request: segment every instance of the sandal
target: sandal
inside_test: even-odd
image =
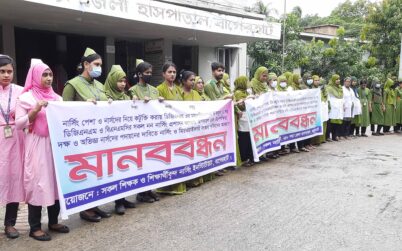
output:
[[[40,231],[41,233],[42,231],[42,235],[37,236],[33,234],[35,233],[30,231],[29,236],[36,240],[41,241],[50,241],[51,239],[50,235],[45,232],[41,230],[37,230],[36,232]]]
[[[159,201],[160,199],[160,198],[156,193],[151,190],[149,192],[148,190],[148,195],[156,201]]]
[[[59,224],[55,224],[53,225],[48,225],[48,229],[51,231],[57,232],[60,233],[69,233],[70,230],[69,229],[66,225]]]
[[[300,151],[305,152],[309,152],[311,151],[306,148],[304,147],[300,149]]]
[[[246,163],[242,165],[245,167],[250,167],[254,165],[254,162],[246,162]]]
[[[14,239],[19,237],[19,233],[15,227],[13,226],[6,226],[4,232],[5,230],[6,237],[10,239]]]

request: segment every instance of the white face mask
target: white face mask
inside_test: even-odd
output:
[[[313,79],[308,79],[307,82],[308,86],[309,85],[313,84]]]
[[[280,82],[280,86],[283,88],[285,88],[287,85],[287,83],[285,82]]]
[[[276,88],[277,84],[277,81],[274,81],[270,84],[272,88]]]
[[[376,88],[380,88],[381,86],[381,84],[376,84],[375,86]]]

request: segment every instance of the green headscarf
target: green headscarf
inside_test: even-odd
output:
[[[310,78],[312,78],[312,77],[310,72],[307,72],[303,74],[303,81],[306,82],[308,82],[306,81]]]
[[[394,81],[391,79],[389,77],[385,83],[384,88],[384,92],[386,95],[386,103],[389,104],[396,104],[396,93],[394,89],[392,89],[393,84],[394,86]]]
[[[256,73],[255,71],[254,77],[251,81],[251,87],[253,91],[254,94],[261,94],[267,92],[268,90],[267,84],[260,81],[261,75],[265,73],[268,73],[268,69],[266,67],[260,66],[262,67],[257,68]]]
[[[231,90],[230,85],[229,78],[230,78],[228,74],[229,73],[224,73],[222,80],[223,80],[222,82],[224,87],[229,91]]]
[[[336,74],[333,74],[331,78],[327,87],[327,89],[328,93],[339,99],[343,98],[343,90],[341,85],[339,83],[337,86],[336,81],[336,80],[340,79],[340,76]]]
[[[319,86],[315,86],[313,83],[312,88],[321,88],[321,99],[324,103],[325,102],[328,100],[328,94],[327,90],[325,86],[322,82],[324,81],[319,79],[321,78],[317,75],[313,75],[312,77],[313,81],[320,80],[320,84]]]
[[[277,80],[278,81],[277,90],[279,91],[283,91],[281,92],[287,91],[287,87],[283,88],[280,85],[281,82],[287,82],[287,78],[286,75],[280,75]]]
[[[247,90],[248,86],[248,78],[245,76],[239,76],[234,82],[235,88],[234,92],[234,96],[236,101],[247,98],[248,94]],[[238,108],[242,111],[246,110],[244,106],[239,106],[238,104]]]
[[[302,86],[301,85],[300,83],[299,85],[299,79],[301,78],[300,74],[296,73],[295,72],[292,76],[292,81],[290,85],[293,89],[294,90],[300,90]]]
[[[246,98],[248,95],[247,91],[248,85],[248,78],[245,76],[241,76],[237,78],[234,83],[235,85],[235,92],[234,94],[236,101]]]
[[[197,87],[197,82],[198,84],[199,80],[203,80],[200,76],[196,76],[195,79],[195,83],[193,89],[196,90],[201,97],[203,101],[210,101],[210,99],[205,93],[204,88],[201,89],[203,90],[198,90]]]
[[[311,73],[309,72],[305,72],[307,73],[304,73],[302,78],[302,82],[303,83],[299,84],[300,89],[308,89],[312,88],[312,85],[314,84],[308,85],[307,84],[307,80],[311,78],[312,78],[311,75]]]
[[[125,73],[120,65],[113,65],[110,72],[109,73],[105,82],[105,92],[107,97],[112,99],[113,100],[128,100],[130,99],[128,95],[126,95],[124,91],[120,91],[117,87],[117,82],[122,79],[126,77],[126,73]]]
[[[269,73],[268,78],[269,81],[274,80],[278,79],[277,78],[277,76],[274,72],[270,72],[272,73]]]
[[[286,72],[283,74],[286,78],[287,82],[287,86],[292,86],[293,80],[293,73],[291,72]]]

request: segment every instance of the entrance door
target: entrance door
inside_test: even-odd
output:
[[[183,69],[192,71],[198,74],[198,47],[194,46],[173,45],[173,61],[176,65],[178,69],[178,73]]]

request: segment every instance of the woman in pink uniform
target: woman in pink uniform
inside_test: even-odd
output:
[[[0,144],[1,148],[0,169],[0,204],[6,206],[6,211],[4,221],[5,229],[5,233],[8,238],[15,238],[19,237],[19,233],[15,228],[19,203],[24,201],[25,197],[23,182],[23,154],[24,142],[23,144],[24,135],[22,131],[15,128],[15,110],[17,98],[22,92],[23,88],[17,85],[11,83],[13,79],[14,71],[13,59],[6,55],[0,55]]]
[[[30,228],[29,236],[37,240],[43,241],[47,241],[51,239],[49,235],[41,229],[41,211],[43,206],[47,206],[49,222],[48,225],[49,230],[61,233],[65,233],[69,232],[69,227],[58,223],[58,217],[60,210],[51,146],[48,127],[45,110],[49,101],[55,101],[63,99],[55,93],[52,88],[53,74],[49,67],[41,61],[33,58],[26,80],[23,94],[18,98],[16,112],[16,124],[19,129],[24,129],[27,133],[25,140],[24,177],[24,181],[26,196],[26,201],[28,204],[28,217]]]

